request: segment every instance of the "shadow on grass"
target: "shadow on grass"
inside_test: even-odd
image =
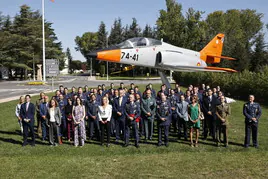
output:
[[[22,145],[22,141],[11,139],[13,138],[4,138],[0,137],[0,141],[7,143],[9,143],[17,145]]]
[[[0,129],[0,134],[4,134],[13,135],[21,135],[21,131],[17,130],[13,131],[1,131]]]

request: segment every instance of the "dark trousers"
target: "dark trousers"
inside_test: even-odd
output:
[[[135,143],[138,143],[139,139],[138,127],[138,123],[134,120],[132,121],[128,121],[126,122],[125,135],[125,143],[127,144],[129,143],[130,133],[130,127],[132,127],[133,135],[135,138]]]
[[[164,129],[164,142],[167,143],[168,143],[169,139],[168,141],[169,131],[169,125],[158,125],[158,143],[161,144],[162,144],[162,132]]]
[[[112,115],[110,123],[111,123],[111,135],[114,136],[115,136],[116,132],[115,118],[114,115]]]
[[[148,139],[148,136],[150,140],[151,139],[153,135],[154,129],[154,119],[144,119],[144,125],[145,135],[145,139]]]
[[[220,125],[216,127],[216,139],[217,137],[216,142],[220,142],[221,138],[221,134],[223,134],[223,138],[224,136],[223,141],[226,145],[228,143],[227,132],[227,126],[225,125]]]
[[[62,117],[61,122],[61,126],[59,128],[59,136],[63,137],[64,136],[65,138],[66,134],[66,122],[65,117]]]
[[[104,142],[104,136],[106,130],[107,140],[107,144],[111,143],[110,142],[110,135],[111,133],[110,132],[111,128],[110,130],[111,126],[110,128],[110,123],[109,120],[106,124],[102,124],[100,121],[101,136],[101,139],[100,140],[102,145]]]
[[[43,119],[42,117],[41,122],[42,136],[42,140],[45,140],[47,136],[47,124],[46,119]]]
[[[252,131],[252,136],[253,146],[258,146],[257,136],[258,132],[258,123],[254,122],[248,122],[246,123],[245,124],[245,140],[244,144],[246,148],[247,147],[250,145],[250,135]]]
[[[89,119],[89,123],[88,121],[89,127],[89,138],[92,139],[94,134],[94,129],[95,131],[95,132],[97,140],[99,140],[100,135],[100,131],[99,122],[97,118],[95,120],[93,119]]]
[[[125,136],[125,118],[121,118],[123,117],[115,119],[116,129],[116,140],[119,140],[120,138],[120,134],[122,130],[123,136]]]
[[[24,144],[27,144],[27,140],[29,132],[28,130],[30,130],[30,132],[32,139],[32,143],[35,144],[35,140],[34,125],[34,121],[32,122],[27,123],[23,121],[22,123],[23,125],[23,136]]]
[[[212,138],[215,142],[216,136],[216,122],[215,117],[212,113],[212,115],[205,115],[204,124],[204,137],[206,140],[208,133],[209,130],[210,132],[210,133],[212,137]]]
[[[74,139],[74,124],[72,120],[71,121],[67,120],[66,119],[67,129],[67,138],[68,140],[73,139]]]
[[[187,121],[186,121],[182,118],[178,118],[178,136],[180,140],[182,134],[182,130],[183,130],[184,138],[186,141],[188,137],[187,132]]]
[[[49,125],[50,125],[49,128],[49,143],[52,145],[56,144],[54,143],[59,143],[58,138],[59,131],[59,127],[57,126],[56,122],[50,122]]]
[[[175,134],[177,132],[177,128],[178,124],[177,125],[178,121],[177,119],[178,115],[176,113],[172,113],[171,117],[172,121],[172,126]]]
[[[140,118],[139,125],[139,130],[140,136],[144,136],[145,132],[144,127],[144,119],[142,118]]]

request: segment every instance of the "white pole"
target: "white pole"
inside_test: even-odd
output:
[[[46,70],[45,55],[45,4],[44,0],[42,0],[42,24],[43,40],[43,80],[45,83],[46,79]]]
[[[108,71],[109,64],[108,66],[108,62],[109,63],[107,60],[107,82],[109,80]],[[107,35],[106,47],[108,48],[108,40],[109,40]]]
[[[107,82],[109,80],[108,73],[108,65],[109,67],[108,63],[109,63],[107,60]]]
[[[33,54],[33,80],[36,81],[35,74],[35,68],[34,55],[34,51]]]

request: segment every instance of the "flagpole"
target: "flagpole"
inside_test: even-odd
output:
[[[42,0],[42,26],[43,42],[43,80],[45,83],[46,79],[46,70],[45,55],[45,4],[44,0]]]

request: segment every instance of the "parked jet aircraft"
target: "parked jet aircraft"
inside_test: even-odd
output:
[[[94,52],[89,53],[89,57],[95,58],[99,60],[118,63],[155,68],[159,69],[160,75],[163,81],[164,76],[161,72],[162,70],[183,71],[192,72],[201,71],[224,72],[236,72],[235,70],[228,68],[224,68],[207,66],[207,64],[220,63],[221,59],[236,60],[233,58],[221,56],[223,46],[224,38],[224,34],[217,34],[200,52],[178,47],[172,45],[159,40],[148,38],[140,37],[129,39],[119,44],[106,49],[104,49]]]

